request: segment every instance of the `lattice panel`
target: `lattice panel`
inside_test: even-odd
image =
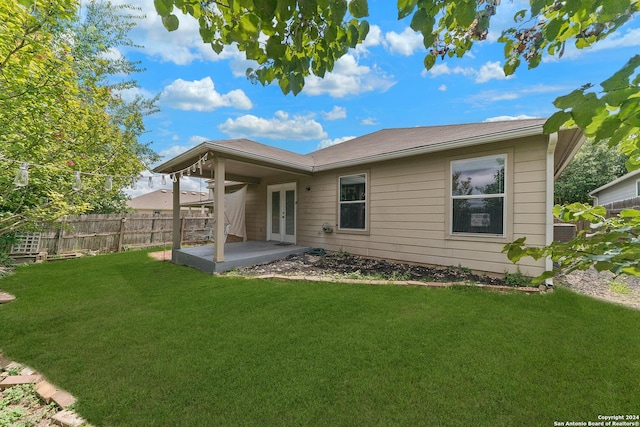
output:
[[[41,233],[37,232],[30,232],[26,233],[18,233],[16,237],[17,237],[18,241],[11,249],[11,253],[16,254],[35,254],[39,253],[40,244],[41,238]]]

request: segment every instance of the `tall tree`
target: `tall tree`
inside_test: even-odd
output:
[[[555,183],[554,190],[555,203],[560,204],[585,203],[590,204],[592,200],[588,193],[627,173],[625,165],[628,157],[615,150],[610,149],[606,144],[596,144],[587,141],[581,148],[564,170]]]
[[[143,116],[155,110],[154,102],[139,97],[130,102],[123,101],[117,90],[135,86],[131,81],[113,81],[115,73],[129,74],[135,70],[133,65],[121,59],[108,59],[107,50],[127,42],[126,35],[131,17],[118,12],[116,7],[107,2],[89,3],[84,17],[79,17],[79,3],[74,0],[20,0],[0,3],[1,32],[0,37],[0,178],[0,234],[22,227],[52,220],[67,214],[88,212],[109,198],[121,206],[122,188],[155,158],[155,154],[137,139],[144,133]],[[15,160],[23,161],[29,176],[27,186],[15,187],[14,178],[19,166]],[[111,189],[104,190],[108,176],[113,176]]]

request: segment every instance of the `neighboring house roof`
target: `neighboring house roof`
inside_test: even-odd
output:
[[[440,151],[539,135],[543,135],[543,125],[547,119],[528,119],[508,121],[407,128],[385,129],[340,143],[305,155],[298,154],[245,139],[240,139],[221,141],[207,141],[157,167],[154,171],[160,173],[172,173],[188,167],[193,163],[193,159],[208,152],[219,155],[230,161],[227,165],[227,175],[242,171],[244,175],[265,176],[268,168],[309,175],[315,172]],[[556,152],[555,176],[564,168],[582,142],[582,132],[578,129],[563,129]],[[247,162],[257,167],[251,170],[246,169]],[[204,168],[211,170],[212,166],[209,161]],[[202,174],[206,176],[206,169]]]
[[[135,197],[127,201],[127,206],[133,209],[140,210],[172,210],[173,190],[160,189],[140,196]],[[180,200],[181,204],[186,203],[191,203],[207,199],[208,195],[207,192],[188,191],[181,191]]]
[[[597,197],[598,193],[609,188],[614,186],[628,179],[640,174],[640,169],[633,171],[628,173],[612,181],[588,193],[589,196],[593,197]]]

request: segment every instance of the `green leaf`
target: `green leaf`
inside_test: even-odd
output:
[[[547,23],[545,33],[545,38],[548,40],[554,40],[557,36],[562,25],[563,24],[561,20],[556,19],[549,21],[548,24]]]
[[[620,217],[627,218],[635,218],[640,217],[640,210],[632,209],[624,209],[626,210],[622,210],[619,214]]]
[[[558,131],[562,125],[564,125],[567,121],[571,119],[571,115],[569,112],[559,111],[550,116],[543,126],[543,134],[550,134]]]
[[[266,46],[266,53],[269,58],[278,59],[284,57],[286,50],[287,46],[281,43],[280,38],[275,36],[271,36],[267,41]]]
[[[359,27],[358,26],[359,37],[359,41],[364,41],[366,38],[369,32],[370,28],[368,21],[364,20],[362,22],[361,20]]]
[[[254,2],[256,14],[263,20],[270,21],[274,18],[277,5],[277,2],[273,1],[258,1]]]
[[[295,10],[295,4],[296,4],[295,0],[277,0],[276,5],[276,9],[275,14],[278,21],[283,22],[288,21],[292,17]]]
[[[519,22],[524,19],[528,11],[527,9],[525,9],[518,11],[514,16],[514,22]]]
[[[355,18],[360,18],[365,17],[369,15],[368,8],[368,4],[367,0],[351,0],[348,6],[350,14]]]
[[[473,22],[476,17],[476,8],[477,2],[473,1],[471,2],[459,2],[456,4],[455,15],[457,23],[464,28],[468,28]]]
[[[162,22],[165,28],[169,31],[173,31],[177,30],[179,26],[179,21],[175,14],[170,14],[170,15],[162,17]]]
[[[423,31],[429,22],[427,12],[423,9],[418,9],[413,16],[411,21],[410,26],[414,31]]]
[[[300,73],[293,73],[290,77],[290,84],[291,90],[295,97],[303,88],[304,86],[304,78],[302,74]]]
[[[346,0],[330,0],[330,11],[335,23],[341,22],[344,18],[346,14],[348,7]]]
[[[432,54],[426,54],[424,60],[424,65],[427,70],[430,70],[435,64],[436,60],[436,56]]]
[[[172,0],[154,0],[154,5],[157,12],[161,17],[163,17],[167,16],[172,12],[174,5]]]
[[[554,106],[560,109],[569,109],[582,102],[584,102],[585,95],[583,90],[577,89],[567,95],[556,98],[556,99],[553,103]]]
[[[610,138],[614,134],[616,130],[620,128],[621,123],[618,115],[610,115],[603,120],[595,132],[594,139],[597,141]]]
[[[218,54],[219,54],[223,51],[224,47],[224,45],[220,42],[212,42],[211,45],[213,50]]]
[[[286,76],[282,76],[278,81],[278,84],[281,89],[282,93],[286,95],[291,91],[289,80]]]
[[[640,55],[634,55],[623,67],[612,76],[603,82],[602,81],[601,85],[605,92],[610,92],[622,88],[628,87],[628,83],[630,76],[634,74],[635,70],[640,66]]]
[[[246,33],[249,39],[257,39],[259,35],[260,31],[260,19],[254,14],[249,13],[241,17],[239,24],[240,30]]]
[[[543,283],[544,282],[548,279],[550,279],[554,277],[556,272],[552,271],[545,271],[545,272],[538,276],[532,279],[531,283],[534,285]]]
[[[398,0],[397,2],[398,16],[398,20],[400,20],[412,13],[415,8],[417,4],[417,0]]]
[[[596,94],[590,93],[585,96],[585,101],[577,105],[572,109],[571,113],[574,120],[579,127],[584,129],[592,122],[594,117],[605,109],[605,105],[603,101],[597,98]]]
[[[506,76],[512,75],[520,64],[520,59],[517,57],[513,58],[511,58],[507,60],[503,68],[504,71]]]

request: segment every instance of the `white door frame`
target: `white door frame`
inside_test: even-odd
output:
[[[296,190],[297,184],[294,182],[267,186],[267,240],[290,243],[296,244],[297,212],[297,192]],[[287,192],[293,191],[293,206],[287,206]],[[273,206],[273,193],[277,193],[280,206],[276,207]]]

